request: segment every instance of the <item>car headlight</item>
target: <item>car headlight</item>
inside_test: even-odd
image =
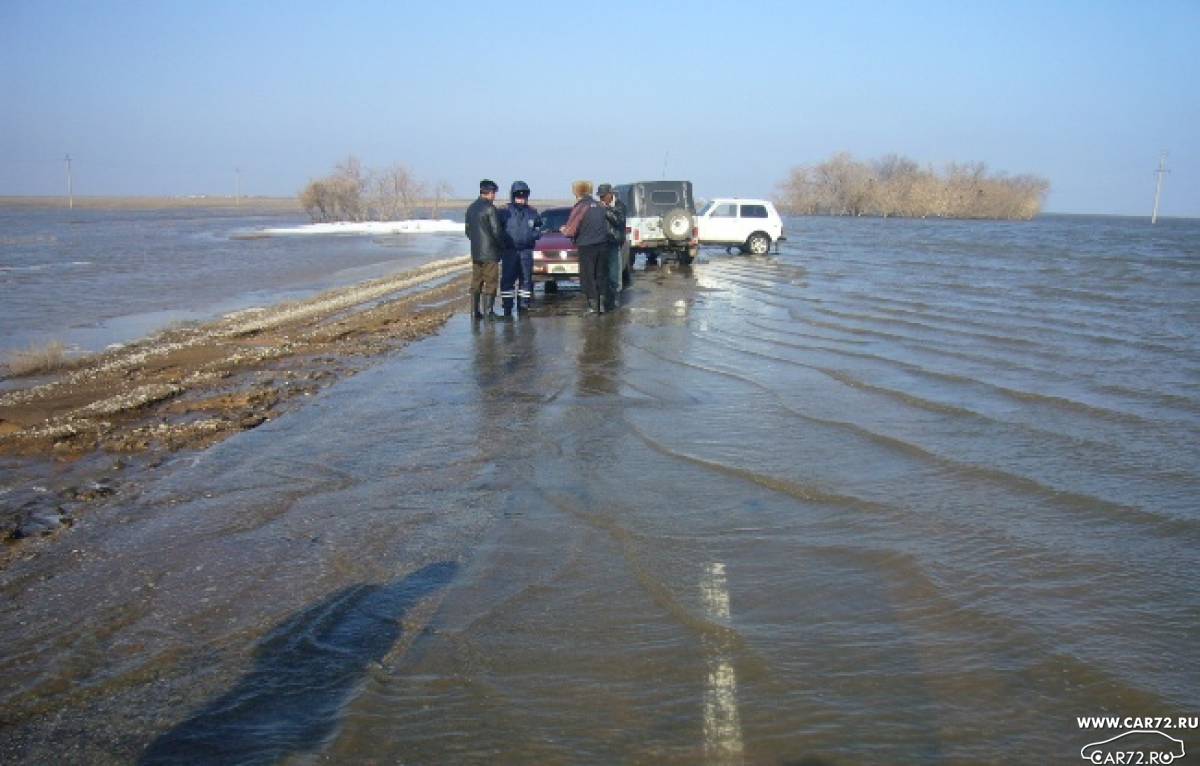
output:
[[[533,259],[538,260],[542,260],[544,257],[544,253],[540,251],[535,251],[533,254]]]
[[[566,250],[561,250],[559,254],[560,258],[564,260],[570,258],[570,251]]]

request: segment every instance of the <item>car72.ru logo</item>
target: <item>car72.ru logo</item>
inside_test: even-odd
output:
[[[1081,749],[1081,757],[1090,763],[1099,766],[1143,766],[1151,764],[1169,764],[1185,755],[1185,746],[1183,741],[1159,731],[1147,729],[1134,729],[1101,741],[1090,743]]]

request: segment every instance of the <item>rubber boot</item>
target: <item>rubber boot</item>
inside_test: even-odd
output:
[[[473,321],[480,321],[483,317],[480,308],[480,301],[481,295],[480,291],[473,290],[471,293],[471,312]]]
[[[485,320],[489,322],[494,322],[498,317],[494,312],[494,308],[496,297],[494,294],[484,296],[484,304],[483,315]]]
[[[509,322],[513,322],[513,299],[503,299],[503,312],[502,321]]]

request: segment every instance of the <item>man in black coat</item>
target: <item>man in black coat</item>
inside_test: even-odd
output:
[[[471,308],[473,319],[478,320],[486,317],[490,322],[495,320],[494,307],[499,277],[499,264],[504,247],[504,237],[498,213],[493,203],[499,186],[488,178],[480,182],[480,196],[468,207],[465,217],[466,234],[471,243],[472,274],[471,281]]]
[[[597,193],[604,206],[606,220],[608,227],[608,237],[612,247],[608,264],[608,288],[606,309],[610,311],[615,308],[615,303],[622,290],[623,276],[623,245],[626,234],[626,206],[615,192],[611,184],[603,183],[599,185]]]

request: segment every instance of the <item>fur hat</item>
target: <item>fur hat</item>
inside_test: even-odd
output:
[[[572,191],[575,197],[582,197],[586,195],[590,195],[593,190],[592,182],[585,180],[580,180],[572,183]]]

